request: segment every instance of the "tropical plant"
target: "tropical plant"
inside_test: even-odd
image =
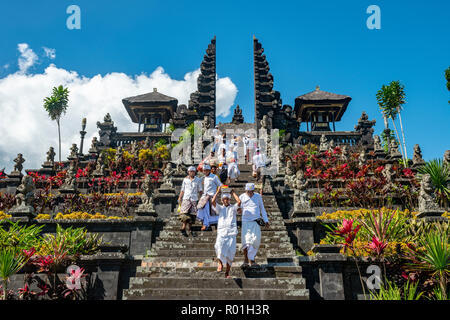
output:
[[[450,190],[448,186],[448,181],[450,181],[450,167],[445,165],[440,159],[434,159],[425,163],[425,164],[418,168],[418,172],[420,173],[419,177],[420,179],[422,174],[429,174],[431,179],[432,184],[436,190],[439,197],[442,205],[450,199]]]
[[[402,157],[405,163],[407,156],[406,144],[405,139],[401,115],[402,106],[405,104],[405,95],[404,86],[398,81],[393,81],[388,85],[383,85],[381,89],[377,92],[376,96],[380,107],[384,117],[391,119],[397,136],[397,139],[400,140],[398,132],[395,122],[398,115],[400,124],[403,143],[403,147],[400,148],[402,152]]]
[[[13,275],[20,271],[27,262],[26,256],[22,254],[20,250],[16,248],[2,248],[0,251],[0,278],[2,279],[3,287],[3,300],[6,300],[7,296],[7,292],[9,278]]]
[[[49,116],[52,120],[56,121],[58,127],[59,149],[59,162],[61,162],[61,143],[60,122],[61,116],[66,113],[68,106],[68,95],[69,93],[68,88],[65,88],[61,85],[53,88],[51,96],[44,99],[44,109],[48,112]]]
[[[370,292],[371,300],[419,300],[423,294],[423,292],[417,293],[418,282],[412,283],[408,280],[404,286],[400,289],[395,283],[385,280],[384,284],[380,288],[378,293],[374,292]]]
[[[25,225],[21,225],[17,222],[8,221],[9,227],[5,225],[0,228],[0,249],[7,248],[16,248],[21,250],[25,250],[30,248],[39,246],[40,238],[40,234],[42,230],[43,226],[31,225],[27,226]]]
[[[440,290],[446,300],[447,296],[447,279],[450,274],[450,248],[449,237],[450,233],[448,231],[439,230],[441,231],[434,231],[424,235],[418,242],[419,246],[417,247],[412,247],[406,256],[409,261],[406,266],[408,269],[431,272],[433,277],[437,279],[440,287]]]

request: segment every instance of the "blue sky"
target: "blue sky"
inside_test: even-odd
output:
[[[87,77],[114,72],[122,72],[130,76],[153,72],[159,65],[173,78],[182,80],[185,74],[198,68],[207,45],[213,36],[217,35],[217,72],[220,77],[229,77],[239,90],[235,102],[243,108],[243,115],[247,122],[253,122],[253,80],[252,35],[256,36],[263,44],[275,81],[275,89],[281,92],[283,103],[293,105],[295,97],[313,90],[319,84],[322,90],[348,95],[353,98],[342,121],[337,124],[337,130],[352,130],[363,110],[377,122],[375,133],[379,134],[383,128],[383,121],[376,102],[375,93],[382,85],[398,79],[405,85],[407,97],[403,118],[409,154],[411,158],[414,144],[419,143],[426,159],[441,158],[445,150],[449,149],[450,93],[446,88],[444,70],[450,66],[450,35],[449,1],[324,1],[80,1],[59,1],[3,2],[0,6],[0,66],[10,65],[0,70],[0,78],[17,71],[18,43],[26,43],[36,51],[43,46],[56,49],[56,58],[52,61],[57,67],[75,71]],[[81,9],[81,30],[67,30],[66,25],[66,7],[76,3]],[[367,6],[377,4],[381,9],[381,30],[369,30],[366,26]],[[41,73],[49,64],[41,61],[30,68],[29,73]],[[230,116],[217,119],[223,122],[231,120]]]

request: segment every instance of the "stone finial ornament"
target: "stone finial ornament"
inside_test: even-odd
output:
[[[23,164],[25,161],[22,154],[20,152],[14,160],[15,164],[14,167],[14,171],[20,173],[22,173],[21,172],[23,168]]]
[[[417,143],[414,147],[413,159],[412,159],[414,168],[415,167],[420,166],[424,164],[425,164],[425,162],[422,157],[422,154],[420,146]]]
[[[428,174],[424,174],[421,179],[421,182],[419,195],[418,199],[419,207],[419,212],[423,212],[430,211],[439,210],[439,206],[436,200],[437,200],[435,195],[433,185],[432,187],[431,176]]]

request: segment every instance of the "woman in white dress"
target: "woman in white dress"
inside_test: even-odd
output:
[[[235,256],[236,250],[236,239],[238,232],[236,214],[241,212],[240,206],[241,202],[239,198],[233,190],[229,193],[222,193],[221,197],[223,205],[217,204],[217,197],[222,188],[223,187],[219,187],[212,200],[212,207],[214,211],[216,211],[219,217],[217,228],[217,236],[215,245],[215,249],[218,262],[217,272],[221,272],[226,264],[225,277],[227,278],[231,278],[230,274],[231,266]],[[231,205],[231,194],[236,201],[236,204]]]

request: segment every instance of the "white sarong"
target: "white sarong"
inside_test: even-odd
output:
[[[261,230],[259,225],[254,221],[243,221],[242,224],[241,238],[242,246],[242,250],[247,249],[247,255],[250,261],[254,261],[258,250],[260,245],[261,235]]]
[[[228,169],[228,177],[231,179],[235,179],[239,177],[240,173],[236,162],[233,162],[229,164]]]
[[[221,261],[224,266],[228,264],[231,266],[235,256],[236,250],[236,235],[222,235],[218,233],[216,240],[215,247],[216,254],[217,258]]]
[[[198,219],[203,222],[202,223],[204,226],[209,227],[211,223],[212,224],[216,224],[218,221],[218,215],[211,215],[210,206],[210,202],[207,202],[205,206],[197,211],[197,219]]]

